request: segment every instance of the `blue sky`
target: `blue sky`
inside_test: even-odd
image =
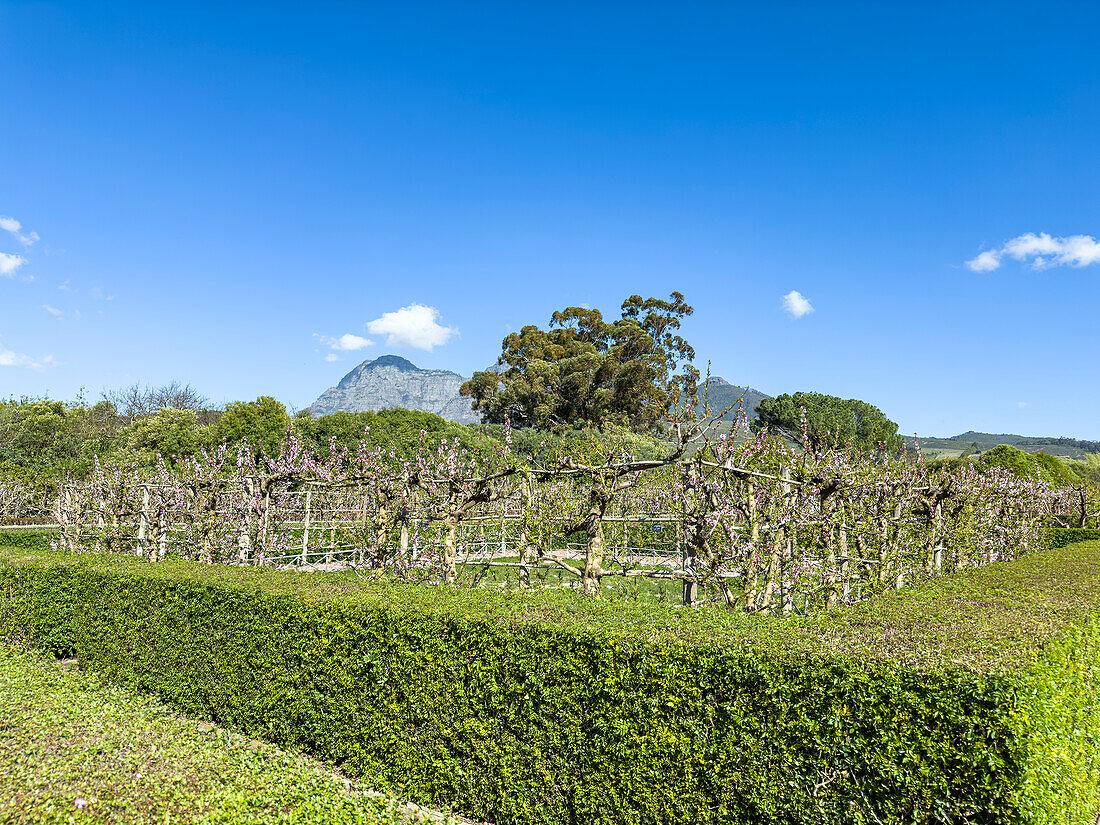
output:
[[[219,402],[269,394],[302,408],[361,360],[390,352],[466,375],[493,362],[508,330],[547,322],[553,309],[582,303],[612,312],[626,295],[682,291],[697,310],[683,331],[716,375],[772,393],[811,390],[872,401],[909,432],[946,435],[969,429],[1100,439],[1095,321],[1100,300],[1100,155],[1100,65],[1094,45],[1100,7],[1088,4],[660,4],[34,3],[0,1],[0,60],[4,116],[0,137],[0,306],[0,395],[90,396],[131,383],[182,380]]]

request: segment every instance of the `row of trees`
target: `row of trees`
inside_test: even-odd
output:
[[[283,404],[268,396],[249,402],[234,402],[221,409],[166,406],[153,410],[128,404],[121,407],[108,398],[93,404],[34,399],[0,401],[0,474],[51,479],[88,476],[98,456],[101,463],[122,463],[153,469],[159,456],[171,463],[227,442],[230,446],[246,441],[255,448],[275,454],[282,444],[289,426],[314,451],[326,451],[331,439],[354,448],[369,425],[377,441],[394,441],[406,449],[414,449],[423,430],[437,438],[458,436],[467,444],[479,438],[477,431],[452,424],[432,414],[407,410],[355,413],[342,412],[314,419],[306,411],[292,417]]]
[[[793,446],[762,429],[750,438],[744,418],[733,434],[717,434],[712,420],[690,417],[671,422],[672,439],[663,454],[647,459],[632,457],[620,444],[591,442],[584,451],[559,447],[542,458],[516,452],[510,427],[492,451],[470,450],[451,437],[432,444],[426,433],[410,458],[366,438],[353,451],[335,443],[319,457],[291,432],[275,456],[249,448],[204,450],[172,467],[163,461],[146,477],[122,467],[97,467],[88,481],[66,485],[56,504],[68,547],[143,553],[153,560],[171,552],[206,561],[257,563],[308,563],[308,550],[386,574],[455,583],[461,560],[516,567],[521,585],[531,583],[530,571],[549,566],[573,576],[587,593],[597,594],[608,577],[682,578],[687,602],[694,602],[700,585],[732,609],[783,613],[862,598],[949,570],[1008,559],[1039,546],[1039,529],[1053,514],[1057,496],[1048,485],[998,469],[873,460],[856,451]],[[631,559],[614,548],[652,542],[654,526],[668,528],[685,558],[677,569]],[[580,542],[578,553],[562,552],[568,539]]]

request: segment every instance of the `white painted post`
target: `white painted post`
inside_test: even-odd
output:
[[[144,487],[142,509],[139,520],[138,532],[137,536],[138,542],[138,548],[135,554],[145,556],[145,550],[144,545],[146,536],[150,503],[150,492],[148,486]]]
[[[306,508],[302,542],[301,557],[301,566],[308,565],[308,544],[311,516],[311,507],[312,489],[307,488],[306,495]]]
[[[261,538],[261,554],[266,561],[268,542],[269,508],[270,504],[270,491],[266,491],[264,500],[263,519]],[[257,559],[258,564],[261,559]]]

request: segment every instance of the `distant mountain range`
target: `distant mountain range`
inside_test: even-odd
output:
[[[372,360],[364,361],[346,374],[336,386],[328,389],[309,408],[314,416],[330,414],[339,410],[351,412],[372,411],[388,408],[402,408],[431,412],[449,420],[464,424],[478,423],[481,419],[471,408],[471,400],[458,394],[465,377],[451,371],[421,369],[406,359],[393,355],[384,355]],[[712,376],[706,386],[700,388],[700,398],[707,390],[710,410],[716,414],[732,407],[722,418],[731,421],[738,413],[738,401],[743,395],[745,412],[755,418],[754,407],[769,395],[734,385],[719,377]]]
[[[964,453],[982,452],[1002,444],[1013,446],[1026,452],[1041,452],[1060,457],[1080,459],[1091,453],[1100,453],[1100,442],[1075,439],[1063,437],[1032,437],[1013,434],[994,434],[970,431],[958,435],[944,438],[930,437],[918,437],[917,442],[925,453],[941,457],[956,457]]]

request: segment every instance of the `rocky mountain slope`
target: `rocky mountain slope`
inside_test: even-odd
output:
[[[738,401],[743,397],[744,410],[749,419],[757,418],[755,408],[761,401],[771,397],[761,392],[732,384],[717,376],[711,376],[709,381],[699,386],[699,401],[701,406],[705,392],[710,411],[714,414],[721,413],[729,407],[733,407],[728,413],[721,417],[725,420],[732,420],[736,418],[739,412]]]
[[[466,379],[452,371],[420,369],[406,359],[392,355],[385,355],[376,359],[363,362],[348,373],[337,385],[325,391],[309,409],[314,416],[330,414],[339,410],[351,412],[374,411],[386,408],[401,408],[432,412],[452,421],[464,424],[476,423],[481,419],[471,409],[470,399],[460,396],[458,390]]]

